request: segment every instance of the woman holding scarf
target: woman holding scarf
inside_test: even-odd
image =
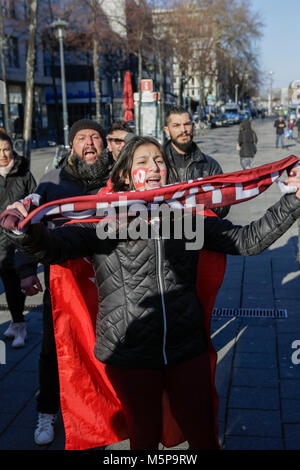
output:
[[[152,238],[133,240],[113,238],[101,239],[97,238],[97,223],[92,222],[71,224],[48,232],[42,224],[31,225],[25,233],[13,234],[17,224],[0,216],[0,224],[22,252],[35,257],[40,263],[59,264],[71,259],[90,257],[93,265],[98,295],[98,309],[94,353],[96,358],[106,366],[106,372],[122,405],[132,450],[157,450],[162,435],[163,397],[167,395],[171,411],[183,435],[193,450],[219,448],[214,411],[209,354],[209,340],[204,325],[204,312],[197,290],[202,288],[196,285],[199,254],[197,250],[187,250],[185,240],[158,236]],[[233,225],[230,221],[208,216],[204,217],[204,249],[236,255],[255,255],[268,247],[287,230],[300,215],[300,178],[295,177],[299,169],[295,169],[295,176],[288,177],[287,184],[297,186],[297,194],[287,194],[260,219],[244,227]],[[122,150],[111,175],[113,191],[144,190],[156,188],[171,183],[168,162],[159,143],[150,137],[134,137]],[[19,202],[14,206],[24,218],[28,213]]]

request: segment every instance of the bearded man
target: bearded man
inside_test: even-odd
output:
[[[186,181],[217,174],[223,173],[221,166],[215,159],[203,153],[193,140],[193,124],[189,113],[183,106],[172,106],[169,110],[166,116],[164,130],[166,135],[169,139],[165,145],[164,149],[169,161],[176,179],[180,181]],[[221,207],[213,210],[219,217],[224,218],[229,212],[230,207]]]
[[[62,167],[50,171],[43,176],[34,194],[30,196],[32,203],[37,206],[59,199],[77,196],[82,196],[97,193],[106,183],[107,171],[106,164],[102,159],[101,153],[107,147],[104,129],[96,122],[87,118],[74,122],[70,130],[69,139],[71,150]],[[55,434],[54,424],[60,405],[58,369],[54,335],[51,300],[49,285],[49,266],[44,266],[44,273],[45,289],[43,299],[43,339],[39,362],[39,390],[37,401],[38,422],[34,434],[35,444],[42,445],[48,444],[53,441]],[[37,265],[31,260],[19,255],[18,260],[18,272],[21,278],[21,284],[24,294],[31,296],[43,290],[37,274]],[[49,228],[54,228],[53,224],[49,223]]]

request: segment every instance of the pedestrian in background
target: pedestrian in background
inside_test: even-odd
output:
[[[286,124],[282,115],[281,114],[275,122],[274,121],[274,126],[276,129],[276,148],[278,148],[279,140],[281,141],[281,147],[284,148],[285,146],[284,137],[284,133],[286,126]]]
[[[242,169],[248,169],[252,168],[253,164],[254,157],[257,151],[257,147],[256,147],[258,140],[257,136],[254,130],[252,125],[249,120],[245,119],[245,120],[241,122],[240,127],[238,138],[237,150],[239,151],[240,158],[240,162]]]
[[[8,306],[12,319],[9,326],[4,333],[4,336],[12,339],[12,347],[16,348],[24,346],[27,336],[27,331],[23,313],[25,301],[25,295],[21,290],[20,280],[15,267],[15,247],[1,231],[0,236],[0,274],[5,290],[5,294]],[[7,134],[2,132],[0,135],[0,212],[2,210],[17,199],[22,199],[28,194],[33,192],[36,186],[35,180],[28,167],[28,160],[14,153],[11,139]]]
[[[288,139],[293,139],[293,130],[295,125],[295,121],[293,117],[290,117],[288,123],[287,127],[288,133]]]
[[[296,127],[298,132],[297,135],[297,140],[300,141],[300,118],[299,116],[295,123],[295,127]]]

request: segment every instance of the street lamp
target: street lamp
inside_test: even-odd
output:
[[[270,81],[269,95],[268,106],[268,111],[269,117],[272,113],[272,80],[273,82],[272,76],[274,72],[273,71],[269,71]]]
[[[65,71],[64,56],[63,41],[65,29],[68,27],[68,23],[63,20],[59,19],[55,21],[49,26],[57,30],[57,35],[59,42],[60,54],[61,76],[62,97],[63,115],[64,142],[65,147],[68,148],[69,146],[68,138],[69,136],[68,113],[67,109],[66,86]]]
[[[238,101],[238,91],[239,85],[237,84],[235,84],[235,102],[237,105]]]

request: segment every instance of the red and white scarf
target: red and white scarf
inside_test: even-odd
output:
[[[97,210],[113,207],[128,206],[138,203],[147,205],[153,203],[166,203],[179,208],[194,208],[201,203],[206,210],[224,206],[229,206],[252,199],[262,193],[274,182],[278,181],[284,170],[288,171],[299,162],[298,157],[292,155],[279,161],[257,167],[252,169],[223,174],[215,175],[190,181],[177,183],[154,189],[141,191],[113,192],[100,192],[95,195],[73,197],[50,202],[35,209],[18,225],[21,230],[28,224],[38,223],[45,218],[86,219],[97,216]]]

